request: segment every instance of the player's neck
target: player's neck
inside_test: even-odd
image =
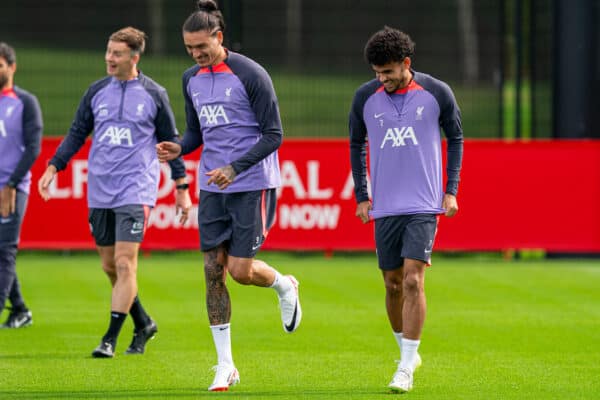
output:
[[[407,88],[411,83],[413,79],[413,74],[412,74],[409,69],[406,74],[404,76],[401,83],[399,88],[400,90],[403,89]]]
[[[10,81],[8,81],[4,86],[0,87],[0,92],[5,92],[9,91],[13,89],[13,84],[12,80]]]
[[[135,69],[123,76],[117,77],[118,80],[124,82],[124,81],[128,81],[136,79],[139,75],[139,73],[137,69]]]
[[[224,61],[226,59],[228,55],[227,50],[223,47],[221,47],[221,51],[219,55],[217,56],[212,64],[213,67],[218,65]]]

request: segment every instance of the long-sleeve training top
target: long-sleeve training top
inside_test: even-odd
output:
[[[6,89],[0,92],[0,188],[8,185],[29,194],[31,180],[31,174],[30,170],[40,152],[43,126],[41,110],[37,98],[32,94],[14,85],[13,88]]]
[[[457,195],[463,148],[463,138],[460,111],[450,87],[443,82],[423,73],[412,71],[413,78],[409,85],[392,93],[387,93],[377,78],[364,84],[356,92],[351,109],[349,119],[351,162],[357,202],[369,200],[367,188],[366,147],[367,139],[369,144],[371,189],[373,201],[371,215],[374,219],[387,216],[421,213],[443,213],[442,202],[444,193],[442,181],[441,126],[447,138],[447,180],[445,193]]]
[[[198,174],[201,190],[228,193],[259,190],[279,187],[281,182],[277,150],[281,144],[283,132],[281,124],[277,99],[270,76],[259,64],[240,54],[228,51],[227,59],[215,66],[201,68],[197,65],[187,70],[183,76],[183,87],[187,126],[182,143],[182,154],[186,154],[203,145]],[[222,192],[216,185],[208,186],[206,172],[231,164],[237,175],[233,183]]]
[[[82,98],[69,132],[60,145],[50,163],[60,170],[64,169],[71,158],[81,147],[89,134],[93,131],[92,143],[88,159],[88,207],[93,208],[113,208],[125,205],[141,204],[153,207],[156,202],[160,171],[155,144],[164,141],[176,141],[177,132],[173,115],[166,90],[148,77],[140,73],[136,79],[124,81],[108,76],[92,84]],[[169,162],[172,180],[185,176],[185,166],[181,157]]]

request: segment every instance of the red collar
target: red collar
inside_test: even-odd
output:
[[[15,92],[14,91],[14,87],[9,87],[11,88],[3,89],[0,93],[0,97],[2,97],[4,96],[16,98],[17,97]]]

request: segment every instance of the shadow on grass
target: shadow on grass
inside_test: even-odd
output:
[[[30,352],[32,353],[12,354],[4,355],[6,354],[0,354],[0,360],[24,360],[28,359],[33,360],[38,360],[42,359],[47,360],[53,360],[64,359],[62,360],[71,359],[80,359],[83,357],[79,354],[53,353],[40,353]],[[91,359],[91,355],[88,357]]]
[[[228,392],[213,393],[203,388],[176,388],[178,389],[144,390],[121,390],[111,391],[107,390],[89,391],[60,390],[52,391],[14,391],[0,390],[0,399],[147,399],[164,399],[201,398],[219,396],[233,397],[237,399],[248,398],[278,398],[290,399],[295,398],[338,399],[361,398],[370,399],[382,396],[388,396],[392,393],[380,388],[371,390],[363,389],[346,389],[342,390],[328,389],[301,390],[290,392],[289,388],[281,391],[238,392],[234,389]]]

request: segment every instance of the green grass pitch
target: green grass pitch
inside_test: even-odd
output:
[[[234,399],[391,399],[386,387],[394,371],[399,354],[385,315],[382,283],[374,255],[359,254],[326,256],[263,252],[261,257],[285,273],[292,273],[299,279],[304,318],[299,330],[290,336],[282,331],[275,293],[271,290],[241,286],[228,280],[233,307],[232,332],[234,358],[241,375],[241,383],[227,393],[209,393],[205,390],[211,382],[216,359],[204,305],[204,281],[200,253],[156,254],[140,257],[139,276],[141,300],[159,325],[159,332],[143,356],[126,356],[122,354],[131,339],[132,323],[128,318],[121,335],[115,359],[92,359],[90,354],[107,327],[109,312],[109,285],[94,254],[63,255],[22,251],[18,260],[18,269],[28,303],[34,314],[34,325],[20,330],[0,330],[0,399],[191,399],[224,397]],[[404,397],[415,399],[600,399],[600,261],[505,261],[488,257],[460,257],[438,256],[426,274],[428,313],[420,350],[424,363],[415,376],[415,389]]]

